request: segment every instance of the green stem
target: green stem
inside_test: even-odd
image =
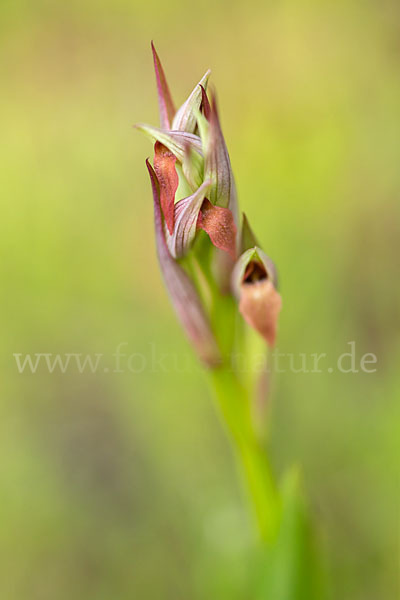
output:
[[[237,459],[253,505],[261,537],[268,542],[274,539],[278,526],[280,510],[280,504],[278,492],[266,452],[257,439],[252,424],[249,394],[237,378],[234,372],[228,368],[223,367],[212,372],[212,383],[221,413],[234,443]]]

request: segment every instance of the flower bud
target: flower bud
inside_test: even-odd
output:
[[[274,345],[276,337],[278,318],[281,308],[281,297],[277,290],[277,276],[274,263],[257,245],[247,249],[240,256],[233,270],[231,280],[232,290],[239,302],[239,310],[247,323],[261,334],[270,346]],[[254,242],[254,236],[245,216],[241,239],[242,248],[250,242]]]

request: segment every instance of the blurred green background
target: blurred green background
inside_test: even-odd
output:
[[[329,583],[330,597],[345,600],[390,600],[398,593],[399,467],[399,271],[400,9],[396,0],[326,2],[290,0],[279,2],[182,2],[1,0],[0,184],[1,188],[2,358],[0,432],[0,597],[9,600],[120,599],[244,599],[255,536],[227,440],[214,409],[206,381],[174,318],[160,276],[154,249],[151,192],[143,159],[151,154],[151,144],[131,127],[136,121],[158,122],[150,44],[154,38],[178,105],[209,66],[218,92],[221,116],[237,182],[239,198],[265,248],[278,264],[284,305],[278,348],[281,353],[327,353],[327,367],[355,341],[357,361],[366,352],[378,356],[377,372],[274,373],[271,378],[273,462],[278,473],[294,462],[301,464]],[[34,374],[27,368],[20,374],[13,353],[103,354],[98,371],[80,373],[76,365],[50,373],[43,362]],[[116,347],[123,342],[120,370],[114,373]]]

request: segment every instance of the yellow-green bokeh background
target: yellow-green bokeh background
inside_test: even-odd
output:
[[[131,127],[137,121],[157,122],[157,107],[149,43],[153,38],[163,60],[176,102],[181,102],[207,67],[211,67],[241,202],[265,248],[278,264],[284,305],[278,348],[284,353],[327,353],[329,365],[355,340],[357,358],[370,351],[378,355],[377,373],[276,373],[271,384],[274,407],[273,458],[278,473],[295,461],[301,464],[327,570],[331,597],[346,600],[388,600],[396,597],[398,557],[399,405],[399,191],[400,87],[399,6],[394,0],[321,2],[314,0],[185,3],[126,0],[79,1],[1,0],[0,187],[1,191],[2,355],[0,434],[0,596],[5,600],[243,599],[254,536],[227,441],[214,411],[207,384],[177,324],[163,287],[154,251],[151,194],[143,159],[152,153],[150,144]],[[113,371],[112,354],[122,341],[126,352],[145,356],[132,359],[135,372],[80,374],[72,368],[65,372],[18,373],[13,353],[102,353]],[[167,368],[156,361],[167,353]]]

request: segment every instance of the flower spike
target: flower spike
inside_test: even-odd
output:
[[[213,367],[218,365],[230,358],[226,343],[233,344],[236,308],[234,303],[222,300],[223,296],[234,295],[238,300],[240,312],[248,324],[259,332],[270,346],[275,342],[278,317],[281,307],[281,298],[277,290],[277,278],[274,264],[261,249],[245,215],[239,235],[237,197],[229,155],[221,128],[215,96],[209,100],[206,92],[210,71],[206,73],[176,113],[159,57],[152,44],[160,110],[161,128],[143,124],[135,125],[154,142],[154,168],[146,161],[153,191],[156,240],[158,256],[165,283],[179,319],[198,354],[206,364]],[[229,318],[233,335],[227,335]],[[216,315],[222,318],[221,324]],[[199,230],[206,232],[206,237]]]
[[[162,65],[154,46],[153,42],[151,42],[156,79],[159,107],[161,128],[170,129],[170,124],[174,116],[175,112],[174,104],[171,96]]]
[[[160,203],[160,192],[156,174],[147,159],[146,164],[149,172],[153,194],[154,203],[155,231],[157,250],[160,266],[172,303],[186,333],[202,361],[210,367],[214,367],[221,363],[221,359],[218,347],[208,319],[194,285],[182,267],[174,260],[169,251],[165,240]]]
[[[253,393],[258,387],[255,380],[258,374],[248,369],[255,349],[242,334],[242,325],[238,313],[272,346],[275,341],[281,298],[277,290],[277,278],[274,264],[261,250],[245,216],[239,233],[237,198],[230,160],[220,124],[215,96],[209,101],[206,90],[210,72],[206,73],[176,113],[161,64],[152,44],[160,108],[161,128],[145,125],[138,126],[154,143],[154,167],[146,160],[153,193],[156,248],[163,279],[178,318],[197,355],[213,372],[210,377],[215,390],[221,415],[225,421],[239,452],[252,496],[263,543],[275,551],[279,545],[286,522],[286,507],[279,487],[275,482],[254,417]],[[270,569],[273,583],[276,579],[274,569]],[[281,574],[280,563],[276,573]]]

